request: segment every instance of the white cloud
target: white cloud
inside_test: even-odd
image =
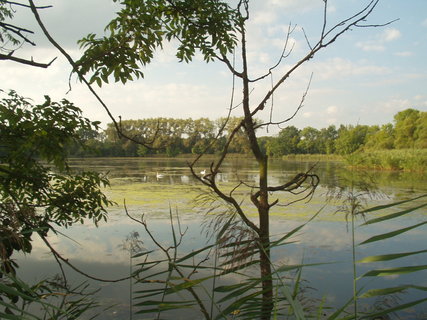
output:
[[[276,7],[285,8],[289,10],[308,11],[321,6],[322,5],[321,1],[305,0],[268,0],[268,4],[274,7]]]
[[[405,57],[409,57],[414,55],[414,53],[410,51],[403,51],[401,52],[396,52],[395,54],[396,56]]]
[[[317,63],[313,65],[312,69],[315,75],[315,77],[319,77],[323,80],[330,79],[336,79],[340,77],[352,76],[369,75],[381,75],[386,74],[390,72],[387,68],[379,66],[373,65],[367,65],[364,61],[358,62],[353,62],[353,61],[341,58],[333,58],[320,63]]]
[[[336,114],[338,110],[337,106],[329,106],[326,111],[328,115],[332,115]]]
[[[277,18],[277,14],[272,11],[266,11],[262,12],[256,12],[252,20],[250,21],[257,25],[268,24],[274,23],[275,22]]]
[[[263,52],[259,54],[259,60],[261,63],[265,63],[264,64],[269,62],[270,60],[270,55],[268,53],[264,52]]]
[[[371,52],[380,52],[385,51],[386,47],[385,45],[386,43],[394,41],[400,38],[402,34],[401,33],[400,31],[394,28],[389,28],[385,30],[381,33],[382,34],[377,35],[375,39],[366,41],[360,41],[356,43],[356,46],[360,48],[364,51]]]
[[[328,6],[327,8],[327,12],[330,13],[335,13],[337,11],[336,7],[332,5],[333,6]]]
[[[411,99],[400,97],[393,97],[385,101],[382,101],[377,104],[376,110],[385,116],[386,115],[390,115],[386,118],[388,118],[392,119],[392,116],[398,112],[404,110],[413,106]]]
[[[338,124],[338,122],[337,118],[328,118],[326,121],[328,125],[334,125]]]
[[[390,42],[399,39],[401,36],[401,32],[398,30],[393,28],[389,28],[389,29],[384,30],[383,35],[383,41],[388,42]]]
[[[371,51],[380,52],[385,51],[385,46],[384,46],[381,44],[374,42],[358,42],[357,41],[356,46],[360,48],[364,51],[371,52]]]

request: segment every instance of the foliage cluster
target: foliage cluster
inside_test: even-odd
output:
[[[94,34],[90,34],[78,42],[85,51],[78,64],[80,74],[92,73],[90,82],[96,82],[100,87],[112,75],[115,81],[120,81],[124,83],[144,76],[140,68],[150,63],[156,50],[163,47],[163,42],[179,39],[179,43],[176,55],[180,61],[190,62],[198,49],[201,53],[205,61],[212,61],[219,53],[223,55],[230,53],[237,42],[235,30],[241,16],[225,2],[200,0],[174,1],[161,0],[155,1],[141,1],[137,2],[130,0],[114,0],[122,5],[121,10],[117,13],[117,17],[108,24],[105,30],[109,35],[99,38]]]
[[[345,160],[352,166],[359,167],[363,167],[382,170],[397,170],[421,172],[425,171],[427,168],[427,149],[401,149],[397,150],[371,150],[368,152],[356,152],[350,155],[345,156]]]
[[[408,109],[398,112],[394,117],[394,125],[389,123],[381,126],[375,125],[371,126],[365,125],[341,125],[338,129],[332,125],[326,128],[320,130],[310,127],[300,130],[292,126],[287,127],[281,130],[277,137],[271,138],[267,138],[265,144],[268,153],[273,156],[281,156],[291,154],[331,154],[348,155],[361,150],[365,151],[385,149],[387,150],[411,148],[422,149],[427,148],[427,112],[423,112],[415,109]]]
[[[166,154],[171,157],[181,154],[219,153],[223,148],[227,141],[226,137],[231,133],[234,128],[243,118],[232,117],[227,119],[223,118],[214,121],[207,118],[190,119],[157,118],[138,120],[121,120],[121,128],[125,134],[141,141],[151,141],[150,149],[133,141],[119,137],[113,124],[109,124],[106,130],[99,134],[96,131],[86,132],[86,145],[90,146],[91,151],[85,150],[80,146],[76,145],[70,151],[71,155],[78,156],[88,155],[88,151],[95,155],[102,156],[127,156],[131,157],[155,154]],[[241,128],[230,145],[230,152],[235,153],[249,153],[249,148],[248,141]]]
[[[65,150],[67,146],[80,141],[79,131],[84,130],[97,130],[98,122],[92,122],[81,116],[81,110],[68,101],[55,102],[46,96],[44,103],[35,106],[12,90],[7,94],[1,91],[2,97],[0,101],[0,261],[0,277],[13,275],[18,266],[12,258],[12,254],[17,251],[28,253],[32,251],[31,238],[36,235],[45,240],[49,231],[56,232],[55,228],[59,226],[66,227],[79,222],[83,223],[86,218],[92,220],[95,224],[101,220],[106,220],[107,214],[106,207],[111,203],[102,192],[101,188],[107,186],[109,182],[105,176],[92,172],[74,173],[68,168]],[[5,312],[13,313],[12,309],[8,307]]]

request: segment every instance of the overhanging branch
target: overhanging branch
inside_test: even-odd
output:
[[[12,53],[6,55],[0,53],[0,60],[8,60],[27,65],[34,66],[34,67],[47,68],[58,58],[56,57],[48,63],[40,63],[33,60],[29,60],[13,56],[13,52],[10,52]]]

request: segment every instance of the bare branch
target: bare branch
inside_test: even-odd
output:
[[[56,251],[50,243],[45,236],[39,233],[39,235],[43,242],[45,243],[52,253],[54,255],[55,259],[59,259],[75,271],[84,276],[90,279],[102,282],[108,282],[113,283],[122,281],[131,278],[131,276],[129,276],[117,279],[109,280],[111,279],[104,279],[93,276],[86,273],[76,267],[71,263],[70,264],[69,259],[64,258],[63,256]]]
[[[2,2],[6,4],[14,5],[29,8],[31,8],[32,7],[26,4],[16,2],[7,0],[0,0],[0,4]],[[48,6],[36,6],[36,9],[44,9],[51,8],[54,6],[50,5],[46,5]]]
[[[321,34],[320,38],[316,45],[303,57],[280,78],[274,86],[264,97],[255,109],[251,112],[251,116],[256,116],[254,115],[265,108],[267,102],[273,94],[290,76],[297,69],[303,64],[310,60],[317,52],[333,43],[343,34],[353,27],[360,27],[360,23],[366,20],[378,4],[379,0],[373,0],[361,10],[355,14],[348,18],[343,20],[335,25],[326,32],[326,20],[324,19],[323,26],[325,29]],[[387,24],[369,25],[372,27],[379,27],[388,24],[392,22],[385,23]],[[332,37],[328,40],[326,39]]]
[[[170,272],[174,270],[178,273],[182,280],[190,282],[189,277],[185,277],[184,273],[180,269],[175,262],[177,261],[177,250],[181,241],[181,240],[177,241],[176,239],[174,227],[173,228],[172,214],[170,213],[171,224],[174,246],[167,248],[163,247],[156,239],[155,237],[149,229],[147,224],[142,215],[141,220],[136,219],[130,215],[124,201],[124,206],[126,214],[130,219],[142,225],[147,233],[151,239],[160,250],[166,255],[166,259],[171,267]],[[197,303],[201,311],[204,315],[206,319],[212,319],[202,301],[193,287],[189,286],[186,290],[191,294]],[[171,249],[175,252],[172,257],[169,252]],[[164,282],[165,286],[169,286],[170,285],[168,281]],[[179,233],[181,238],[185,234]],[[195,274],[193,270],[190,275]]]
[[[31,66],[43,68],[47,68],[57,59],[56,57],[46,64],[33,61],[32,59],[30,60],[25,59],[12,56],[13,52],[13,50],[10,54],[6,55],[0,53],[0,60],[8,60]]]
[[[256,82],[263,79],[272,74],[272,71],[278,67],[281,63],[283,59],[287,58],[292,53],[295,43],[293,43],[291,48],[286,52],[288,47],[290,36],[294,31],[297,25],[296,25],[291,29],[292,24],[290,23],[288,27],[288,32],[287,30],[286,38],[282,52],[276,64],[269,68],[269,71],[265,74],[255,79],[248,80],[251,82]]]
[[[381,24],[375,24],[363,25],[356,23],[356,25],[355,26],[360,28],[364,28],[383,27],[394,23],[395,22],[401,20],[398,18],[393,20],[392,20],[388,22]]]
[[[23,33],[24,32],[34,34],[34,32],[30,30],[6,23],[2,22],[0,22],[0,27],[20,37],[23,41],[32,45],[35,46],[36,44],[27,38]]]
[[[217,59],[226,64],[226,65],[233,75],[234,75],[241,78],[243,76],[242,73],[237,71],[234,67],[234,63],[233,62],[233,66],[225,55],[221,56],[223,57],[217,56],[216,57]],[[234,59],[234,56],[233,57]]]
[[[276,122],[272,122],[271,120],[267,123],[260,124],[255,127],[257,129],[261,127],[267,126],[270,125],[277,125],[280,129],[280,125],[284,123],[288,122],[294,118],[298,113],[303,106],[304,106],[304,102],[309,91],[309,87],[310,88],[313,75],[313,72],[310,77],[309,82],[301,98],[300,102],[298,106],[295,110],[293,114],[289,117],[287,119]]]
[[[311,45],[306,33],[304,28],[301,28],[303,32],[303,34],[307,43],[307,44],[311,51],[312,49],[313,51],[313,47]]]

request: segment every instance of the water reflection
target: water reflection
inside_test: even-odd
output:
[[[191,175],[186,159],[169,159],[99,159],[75,160],[71,164],[75,170],[89,169],[104,172],[111,178],[111,188],[106,191],[119,205],[110,209],[108,223],[102,223],[99,228],[88,225],[78,225],[62,231],[72,240],[51,234],[49,238],[57,251],[86,273],[109,279],[120,278],[129,274],[129,253],[120,248],[130,232],[139,232],[146,250],[155,249],[154,245],[141,228],[126,217],[122,203],[125,198],[129,212],[138,218],[144,213],[150,229],[164,245],[172,242],[168,211],[179,212],[183,229],[188,228],[180,252],[187,252],[204,245],[208,241],[202,228],[203,218],[200,208],[194,206],[193,200],[200,192],[200,185]],[[276,263],[283,262],[291,264],[329,262],[336,263],[305,268],[303,274],[310,286],[317,290],[310,293],[320,299],[326,296],[326,304],[343,305],[352,295],[350,235],[344,217],[334,213],[339,203],[330,203],[322,212],[320,217],[305,227],[289,241],[296,242],[273,250],[273,259]],[[269,183],[278,185],[286,182],[297,173],[311,168],[320,178],[321,184],[314,198],[308,203],[303,202],[286,207],[276,207],[272,210],[271,233],[278,238],[304,222],[325,205],[325,195],[330,187],[345,186],[349,178],[353,179],[356,175],[339,163],[317,163],[301,162],[289,162],[273,160],[270,164]],[[406,173],[371,172],[378,184],[379,188],[389,195],[389,199],[374,200],[373,205],[407,198],[427,191],[425,177]],[[15,256],[19,260],[21,277],[30,281],[39,280],[60,272],[58,267],[41,241],[35,240],[33,252],[30,256]],[[116,304],[102,319],[129,319],[129,282],[111,284],[91,282],[94,287],[101,287],[99,298],[104,306]],[[229,159],[217,177],[218,184],[224,188],[232,188],[238,181],[245,181],[248,186],[255,185],[259,179],[256,163],[247,159]],[[389,247],[378,248],[375,244],[358,249],[358,257],[377,254],[379,249],[383,253],[423,250],[427,241],[427,227],[423,226],[389,242]],[[385,232],[416,223],[426,212],[421,210],[405,221],[394,221],[381,224],[373,228],[357,229],[356,240],[361,241],[371,235]],[[427,272],[419,274],[402,275],[397,278],[398,283],[408,283],[416,278],[419,285],[427,286]],[[399,265],[425,264],[426,254],[406,258]],[[85,279],[67,268],[70,281],[80,282]],[[242,186],[239,190],[241,199],[245,199],[251,188]],[[211,161],[201,162],[196,172],[200,172],[209,167]],[[377,287],[385,286],[391,279],[386,277],[373,285]],[[250,203],[244,201],[243,206],[253,213],[252,220],[257,220]],[[290,195],[281,195],[280,203],[290,202]],[[373,266],[366,264],[359,270],[361,274]],[[156,250],[150,257],[156,259],[160,253]],[[184,314],[181,319],[188,319],[188,314]],[[174,314],[173,318],[178,319],[180,315]],[[367,287],[373,284],[364,282]]]
[[[334,221],[317,221],[305,227],[291,239],[289,244],[273,250],[272,260],[277,264],[281,263],[294,264],[327,263],[329,264],[304,268],[303,275],[309,286],[317,289],[309,294],[320,299],[326,297],[326,304],[339,306],[344,304],[352,295],[350,234],[345,223]],[[78,226],[62,231],[75,241],[51,235],[49,238],[57,250],[79,268],[89,274],[108,279],[120,278],[129,275],[129,253],[122,249],[123,241],[128,237],[130,232],[138,232],[143,243],[144,250],[157,249],[148,236],[140,226],[134,224],[123,216],[97,228],[88,225]],[[118,284],[90,282],[95,287],[100,287],[99,299],[104,306],[116,304],[112,312],[105,315],[101,319],[128,319],[129,301],[129,283],[125,281]],[[59,272],[58,268],[40,241],[35,241],[33,253],[26,257],[19,256],[21,263],[20,273],[27,280],[33,281]],[[203,218],[184,214],[181,218],[181,227],[187,231],[180,249],[181,254],[201,247],[208,243],[202,228]],[[423,227],[389,242],[390,248],[381,248],[381,252],[395,252],[404,251],[410,248],[414,251],[423,249],[427,239],[427,228]],[[149,229],[163,245],[167,246],[173,243],[167,214],[147,215]],[[272,217],[272,237],[279,237],[300,225],[302,221],[295,221],[280,217]],[[395,229],[396,222],[381,224],[380,229],[359,229],[357,233],[357,241],[368,238],[371,234]],[[402,275],[396,280],[400,283],[416,283],[427,286],[427,271],[420,274]],[[358,257],[377,254],[379,248],[373,245],[358,249]],[[407,259],[391,265],[414,264],[423,264],[426,255]],[[361,285],[378,287],[385,286],[391,279],[386,277],[372,284],[368,281],[362,281]],[[87,280],[67,268],[68,280],[77,282]],[[157,250],[149,255],[152,260],[161,259],[161,252]],[[361,275],[373,266],[365,265],[358,268]],[[181,319],[188,319],[188,313],[184,313]],[[408,225],[414,222],[409,220]]]
[[[145,182],[159,182],[171,184],[187,184],[196,183],[189,170],[188,163],[192,159],[180,158],[92,158],[90,159],[75,159],[71,161],[71,167],[77,170],[88,169],[107,173],[111,179],[117,178],[121,179],[125,178],[136,181]],[[305,172],[310,170],[319,176],[321,185],[326,188],[338,186],[354,181],[354,177],[348,177],[354,175],[354,171],[346,169],[343,163],[337,162],[285,161],[272,158],[269,162],[269,179],[272,184],[285,182],[298,172]],[[427,191],[426,174],[390,171],[363,171],[362,176],[370,176],[381,190],[385,188],[387,192],[397,188],[409,193],[415,193],[423,191]],[[226,160],[217,177],[219,182],[236,182],[240,181],[251,182],[258,182],[257,162],[246,158],[233,158]],[[208,169],[212,161],[208,159],[199,161],[196,171],[198,173]],[[157,177],[156,173],[160,173],[163,177]]]

